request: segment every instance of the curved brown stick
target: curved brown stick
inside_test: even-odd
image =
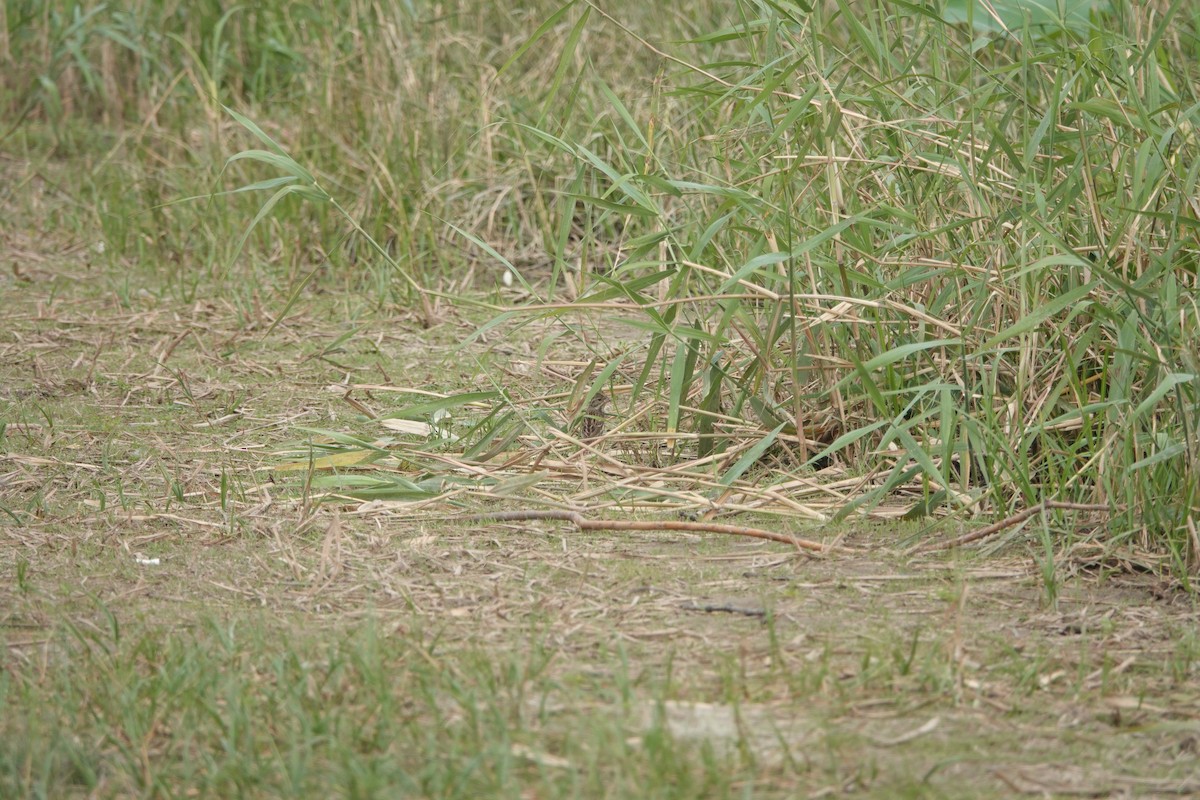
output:
[[[582,530],[671,531],[706,532],[756,538],[783,543],[809,552],[850,554],[858,551],[848,547],[827,545],[817,542],[757,528],[701,522],[663,521],[597,520],[590,519],[575,511],[559,510],[539,511],[511,511],[474,515],[462,519],[473,521],[522,521],[547,520],[570,521]]]
[[[1046,500],[988,526],[948,541],[939,543],[920,545],[908,551],[909,554],[935,552],[953,549],[980,540],[1019,523],[1048,509],[1058,509],[1088,511],[1108,511],[1110,506],[1099,504],[1085,504]]]

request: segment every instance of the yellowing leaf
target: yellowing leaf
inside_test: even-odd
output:
[[[372,450],[357,450],[339,453],[310,460],[291,462],[279,465],[273,469],[278,472],[289,471],[306,471],[311,468],[315,470],[322,470],[351,467],[368,465],[381,457],[382,453]]]

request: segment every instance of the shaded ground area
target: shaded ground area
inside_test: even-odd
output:
[[[902,545],[915,530],[872,522],[834,532],[774,519],[738,520],[862,548],[858,556],[809,557],[779,545],[708,535],[583,533],[556,523],[499,524],[453,521],[447,508],[313,503],[302,478],[269,469],[303,428],[336,429],[357,410],[345,397],[347,384],[404,385],[447,391],[475,384],[492,353],[456,349],[474,325],[454,315],[427,331],[405,316],[362,307],[346,313],[348,300],[314,295],[272,333],[262,308],[161,292],[152,277],[113,279],[78,245],[23,257],[0,282],[0,538],[0,702],[0,796],[354,795],[361,796],[793,796],[1167,796],[1200,793],[1200,639],[1195,599],[1142,565],[1078,546],[1062,550],[1048,571],[1039,544],[985,560],[969,554],[905,559]],[[382,390],[358,395],[383,410],[390,397]]]

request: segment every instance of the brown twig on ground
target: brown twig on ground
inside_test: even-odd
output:
[[[1055,509],[1104,512],[1109,510],[1109,506],[1101,504],[1085,504],[1048,500],[1044,501],[986,527],[945,542],[920,545],[909,550],[908,554],[936,552],[954,549],[987,537],[1030,518],[1049,509]]]
[[[469,521],[518,521],[555,520],[572,522],[582,530],[669,531],[679,531],[717,533],[763,539],[791,545],[801,550],[817,553],[832,553],[849,554],[859,552],[849,547],[829,545],[784,534],[756,528],[712,523],[659,520],[655,521],[599,520],[590,519],[578,512],[565,510],[545,510],[541,511],[512,511],[481,514],[460,518]]]

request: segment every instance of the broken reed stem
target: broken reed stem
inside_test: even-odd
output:
[[[763,529],[740,526],[701,522],[671,521],[596,520],[588,518],[576,511],[560,510],[512,511],[473,515],[464,519],[471,521],[520,521],[547,520],[570,521],[582,530],[649,531],[679,531],[722,534],[762,539],[787,544],[808,552],[849,554],[859,552],[852,548],[825,544]]]
[[[909,550],[909,554],[938,552],[957,548],[985,538],[1005,529],[1023,522],[1031,517],[1050,509],[1105,512],[1109,511],[1109,506],[1101,504],[1085,504],[1048,500],[1044,501],[986,527],[945,542],[921,545]]]

